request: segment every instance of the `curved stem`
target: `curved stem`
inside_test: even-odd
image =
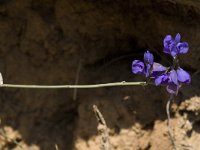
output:
[[[170,106],[171,102],[173,99],[173,95],[171,94],[169,99],[168,100],[167,104],[166,105],[166,109],[168,121],[167,123],[169,136],[173,147],[173,150],[176,150],[175,137],[174,139],[172,128],[170,121],[171,118],[170,113]]]
[[[121,82],[107,83],[103,84],[99,84],[83,85],[29,85],[13,84],[4,84],[0,85],[1,88],[24,88],[41,89],[59,89],[72,88],[70,89],[78,88],[82,89],[95,88],[112,87],[119,86],[144,86],[149,85],[145,82],[127,82],[123,81]]]

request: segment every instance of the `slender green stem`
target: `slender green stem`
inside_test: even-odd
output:
[[[103,84],[99,84],[83,85],[28,85],[12,84],[4,84],[0,85],[1,88],[24,88],[41,89],[59,89],[72,88],[70,89],[78,88],[82,89],[95,88],[112,87],[119,86],[144,86],[149,85],[145,82],[127,82],[123,81],[121,82],[107,83]]]

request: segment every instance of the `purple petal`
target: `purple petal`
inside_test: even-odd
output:
[[[183,43],[178,43],[177,46],[177,48],[180,54],[184,54],[188,52],[189,48],[188,43],[186,42],[181,42]]]
[[[132,72],[135,74],[143,74],[144,72],[144,63],[142,61],[138,60],[134,60],[132,63]]]
[[[175,42],[178,43],[180,42],[181,37],[179,33],[177,33],[175,38]]]
[[[173,41],[173,39],[171,35],[167,35],[164,39],[163,42],[164,48],[164,52],[170,54],[170,46]]]
[[[144,62],[148,64],[153,64],[154,58],[153,54],[152,54],[148,51],[144,53]]]
[[[177,72],[178,80],[183,83],[188,84],[191,82],[191,78],[189,74],[189,73],[186,72],[186,71],[179,67],[177,70]]]
[[[166,67],[165,67],[162,65],[158,63],[153,62],[155,63],[153,63],[152,73],[152,77],[154,77],[158,76],[162,74],[167,70]]]
[[[155,85],[157,86],[161,84],[163,76],[162,78],[162,76],[158,76],[155,80]]]
[[[165,67],[162,65],[158,63],[154,62],[153,65],[153,71],[158,72],[163,71],[161,72],[166,71],[166,67]]]
[[[178,94],[179,86],[180,85],[172,84],[174,83],[170,84],[166,87],[167,91],[171,94],[173,94],[177,95]]]
[[[161,84],[166,84],[167,83],[169,79],[167,74],[162,74],[164,75],[158,76],[155,80],[155,85],[157,86]]]
[[[165,48],[168,48],[170,44],[173,40],[173,39],[171,35],[167,35],[164,39],[163,43]]]
[[[169,73],[169,80],[171,81],[168,81],[174,84],[178,85],[178,79],[177,74],[175,70],[171,70]]]
[[[176,55],[177,57],[178,51],[178,50],[176,46],[176,43],[174,41],[170,46],[170,52],[171,56],[175,57]]]

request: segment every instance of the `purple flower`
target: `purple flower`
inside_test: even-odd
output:
[[[178,59],[177,55],[187,53],[189,48],[187,42],[181,42],[181,37],[179,33],[178,33],[174,39],[171,35],[167,35],[164,39],[163,43],[164,45],[164,52],[169,54],[174,58],[173,61],[173,66],[167,68],[162,65],[158,63],[154,62],[154,56],[148,51],[147,50],[144,54],[144,62],[143,62],[139,60],[134,60],[132,63],[132,72],[136,74],[140,74],[145,75],[148,80],[146,81],[153,80],[156,86],[163,85],[165,85],[167,90],[169,94],[177,95],[180,88],[182,84],[188,84],[191,82],[191,78],[189,74],[179,66]]]
[[[144,74],[144,69],[145,67],[143,62],[139,60],[134,60],[132,63],[132,72],[135,74]]]
[[[142,61],[138,60],[134,60],[132,63],[132,72],[135,74],[142,74],[146,76],[146,77],[155,78],[160,75],[164,73],[168,69],[162,65],[158,63],[154,62],[154,58],[153,54],[152,54],[148,51],[147,50],[144,54],[144,64]]]
[[[188,84],[192,81],[191,80],[189,73],[188,73],[181,68],[180,67],[176,70],[173,69],[169,72],[168,72],[156,77],[155,80],[155,85],[157,86],[162,84],[163,85],[167,85],[166,90],[167,88],[167,90],[170,94],[174,94],[177,95],[178,93],[178,91],[181,86],[181,84]]]
[[[144,64],[142,61],[138,60],[134,60],[132,63],[132,72],[136,74],[142,74],[146,76],[146,77],[150,76],[151,72],[151,67],[152,69],[154,59],[153,54],[152,54],[148,51],[144,53]]]
[[[179,33],[178,33],[175,38],[174,40],[171,35],[167,35],[164,39],[163,43],[164,47],[164,51],[163,49],[164,52],[169,54],[174,57],[175,57],[179,54],[183,54],[187,53],[189,49],[188,44],[187,42],[180,42],[181,37]]]

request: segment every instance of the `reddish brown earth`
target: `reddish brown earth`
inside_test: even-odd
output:
[[[175,143],[178,150],[200,150],[200,130],[200,76],[199,72],[200,56],[200,2],[193,0],[141,0],[131,0],[125,1],[115,0],[36,0],[0,0],[0,71],[3,75],[4,83],[27,84],[74,84],[76,80],[76,73],[80,65],[78,84],[88,84],[124,81],[142,81],[145,79],[131,73],[131,63],[133,59],[142,59],[144,50],[148,49],[154,53],[156,61],[170,66],[171,58],[162,53],[162,40],[166,34],[174,35],[179,32],[185,41],[189,42],[190,52],[180,58],[181,66],[190,72],[192,76],[192,84],[181,89],[172,106],[171,112],[173,132],[175,136]],[[0,105],[1,131],[4,130],[5,134],[0,136],[0,150],[17,150],[21,148],[15,144],[14,140],[20,144],[24,150],[54,150],[57,143],[59,150],[94,150],[99,149],[99,137],[97,133],[97,124],[91,105],[96,104],[101,111],[108,125],[111,145],[114,150],[171,150],[172,146],[167,131],[167,120],[165,108],[168,96],[164,88],[151,86],[143,87],[118,87],[83,90],[78,90],[74,101],[74,90],[70,89],[55,90],[35,89],[0,89]]]

